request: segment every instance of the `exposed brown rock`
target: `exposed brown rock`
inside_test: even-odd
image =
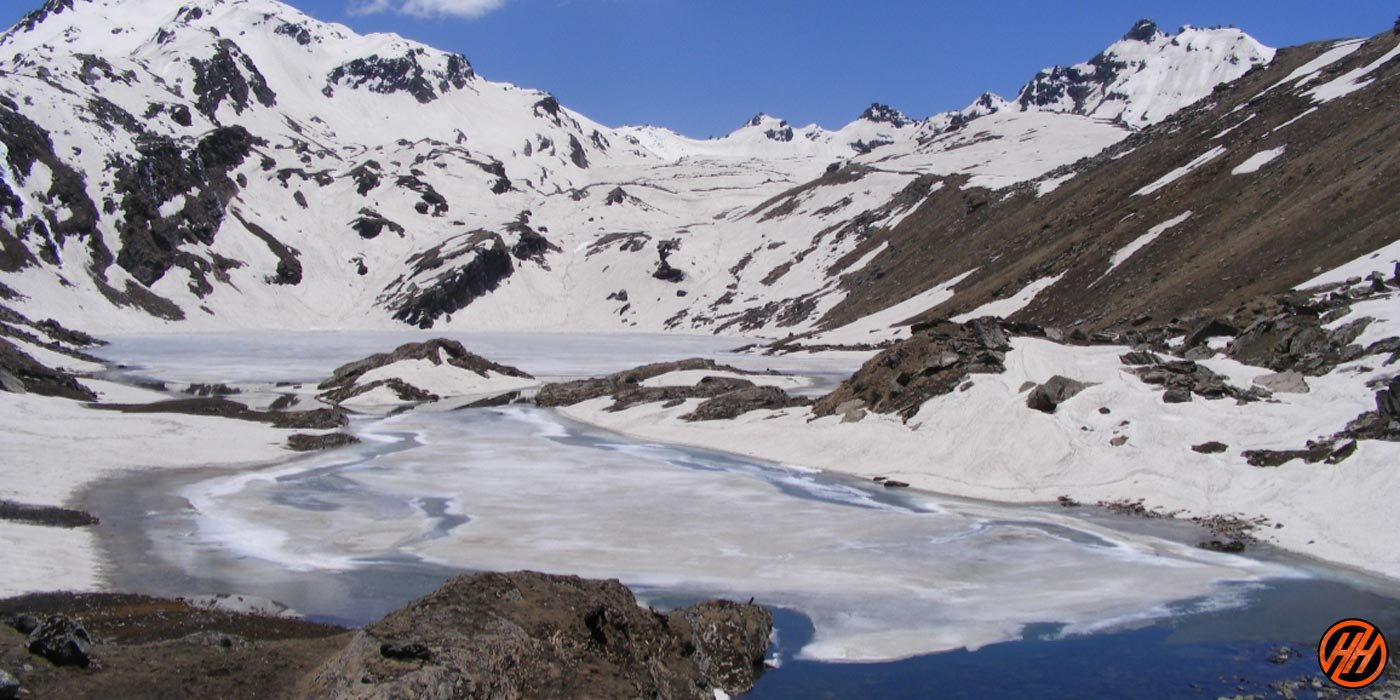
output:
[[[399,362],[410,360],[424,360],[440,365],[444,363],[486,377],[493,374],[525,378],[533,378],[518,368],[499,364],[469,352],[457,341],[440,338],[422,342],[403,344],[391,352],[375,354],[363,359],[342,365],[334,370],[331,377],[317,387],[323,391],[319,398],[335,405],[382,386],[390,388],[402,400],[408,402],[437,401],[440,397],[428,388],[416,387],[396,378],[359,383],[359,379],[369,371]]]
[[[672,372],[698,370],[743,374],[751,374],[736,367],[721,364],[706,358],[691,358],[683,360],[648,364],[603,377],[548,384],[541,388],[535,401],[538,405],[548,407],[566,406],[601,397],[614,395],[629,389],[640,388],[641,383],[648,379]],[[654,400],[668,400],[662,397]]]
[[[770,386],[755,386],[751,385],[728,391],[703,402],[691,412],[682,416],[682,420],[699,421],[731,419],[748,412],[756,410],[777,409],[808,405],[812,403],[810,399],[790,396],[781,388]]]
[[[760,673],[771,627],[770,613],[756,606],[714,600],[665,614],[639,607],[631,592],[616,581],[597,581],[527,572],[461,576],[360,631],[346,649],[324,666],[316,676],[310,692],[323,698],[519,698],[636,697],[713,699],[715,688],[734,694],[749,689]]]
[[[1216,454],[1225,452],[1229,448],[1226,444],[1216,441],[1210,441],[1191,446],[1193,451],[1204,454]]]
[[[50,368],[38,362],[7,340],[0,338],[0,390],[15,393],[31,393],[87,401],[95,400],[96,396],[92,391],[80,383],[70,374]]]
[[[356,437],[346,433],[333,433],[321,435],[303,434],[299,433],[289,436],[287,443],[288,449],[295,451],[312,451],[325,450],[359,443],[361,441]]]
[[[128,413],[171,413],[228,418],[267,423],[279,428],[315,430],[332,429],[344,426],[348,421],[346,413],[340,409],[324,408],[305,411],[257,411],[239,402],[218,398],[193,398],[160,401],[146,404],[87,404],[90,408]]]
[[[1053,413],[1060,404],[1092,385],[1065,377],[1056,374],[1044,383],[1035,387],[1027,398],[1027,407],[1047,413]]]
[[[928,399],[951,392],[970,374],[1003,372],[1005,353],[1010,349],[1009,332],[1023,329],[992,319],[978,319],[961,324],[945,321],[916,326],[911,337],[896,344],[867,361],[853,376],[815,404],[814,413],[822,416],[835,414],[840,406],[851,400],[861,400],[869,410],[879,413],[897,413],[908,421]]]

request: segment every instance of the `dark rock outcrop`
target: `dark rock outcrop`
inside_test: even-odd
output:
[[[486,231],[477,231],[453,237],[408,259],[409,273],[389,284],[377,302],[392,311],[394,319],[423,328],[432,328],[439,317],[448,316],[494,290],[516,271],[511,252],[500,235]]]
[[[400,402],[409,403],[421,403],[437,401],[441,399],[439,395],[425,389],[415,386],[397,378],[390,378],[359,384],[354,384],[340,387],[323,393],[317,396],[322,400],[334,404],[343,403],[355,397],[363,395],[380,388],[386,388],[391,391]]]
[[[329,97],[334,95],[334,88],[341,86],[384,94],[407,92],[419,102],[425,104],[435,101],[441,93],[464,88],[474,77],[474,71],[465,57],[455,54],[449,56],[444,70],[434,70],[424,66],[423,59],[427,58],[426,49],[414,48],[399,57],[383,57],[376,55],[354,59],[331,70],[322,93]]]
[[[211,119],[215,119],[218,108],[227,101],[238,115],[249,108],[254,100],[264,107],[276,106],[276,95],[252,61],[233,41],[219,38],[213,55],[207,59],[189,59],[195,75],[193,88],[196,96],[196,108]]]
[[[348,423],[348,417],[344,410],[336,408],[326,408],[303,411],[259,411],[237,402],[222,398],[192,398],[168,400],[144,404],[125,404],[115,403],[89,404],[89,408],[138,414],[151,413],[169,413],[226,418],[266,423],[278,428],[309,430],[328,430],[342,427]]]
[[[1138,367],[1131,369],[1144,383],[1165,387],[1164,401],[1168,403],[1179,403],[1190,401],[1193,394],[1208,399],[1234,398],[1239,401],[1254,401],[1269,397],[1269,392],[1260,387],[1241,389],[1227,383],[1224,377],[1191,360],[1173,360],[1157,364]]]
[[[298,433],[290,436],[287,441],[287,448],[294,451],[315,451],[332,449],[359,443],[359,439],[352,435],[345,433],[333,433],[321,435],[317,435]]]
[[[714,600],[664,614],[638,606],[633,594],[616,581],[598,581],[528,572],[478,574],[460,577],[366,628],[316,675],[310,692],[325,698],[505,698],[638,697],[713,700],[717,688],[733,694],[748,690],[761,672],[771,626],[771,615],[761,607]]]
[[[515,244],[511,246],[511,254],[519,261],[532,261],[544,266],[546,253],[562,251],[559,247],[551,242],[537,230],[528,225],[524,220],[509,223],[506,227],[507,231],[516,234],[517,240]]]
[[[658,268],[652,273],[654,278],[668,282],[677,283],[685,280],[684,272],[670,265],[669,260],[670,255],[679,248],[679,241],[675,239],[658,242],[657,248],[659,259]]]
[[[698,370],[745,374],[744,370],[703,358],[690,358],[684,360],[649,364],[603,377],[548,384],[541,388],[536,398],[537,405],[548,407],[567,406],[602,397],[619,395],[642,388],[641,384],[648,379],[672,372]]]
[[[96,400],[95,394],[71,375],[48,367],[38,362],[7,340],[0,338],[0,390],[15,393],[31,393],[87,401]]]
[[[457,341],[439,338],[423,342],[403,344],[390,353],[380,353],[340,366],[333,371],[332,376],[317,387],[324,391],[319,398],[332,403],[340,403],[382,386],[387,386],[403,400],[413,402],[439,400],[439,396],[423,388],[413,386],[394,378],[365,383],[360,383],[360,378],[366,373],[377,368],[407,360],[424,360],[438,365],[445,364],[471,372],[486,378],[488,373],[523,378],[533,378],[517,368],[496,363],[469,352]]]
[[[756,410],[768,410],[810,405],[812,402],[810,398],[789,396],[782,388],[770,386],[748,386],[725,392],[700,404],[691,412],[680,417],[683,421],[703,421],[732,419],[744,413]]]
[[[235,395],[241,393],[240,389],[221,383],[216,384],[200,383],[196,383],[188,386],[183,393],[195,396],[205,397],[214,396],[224,396]]]
[[[120,250],[115,261],[147,288],[162,278],[170,268],[178,266],[190,272],[191,290],[202,297],[212,289],[207,280],[214,267],[209,261],[180,249],[187,245],[211,246],[223,221],[227,205],[237,191],[237,185],[227,175],[247,158],[257,140],[242,126],[220,127],[206,135],[190,153],[168,137],[148,135],[138,141],[138,159],[120,169],[115,180],[115,193],[121,197]],[[184,195],[184,205],[168,217],[161,213],[162,205]]]
[[[88,192],[85,176],[58,156],[49,132],[21,112],[19,104],[8,98],[0,97],[0,141],[7,151],[5,159],[14,175],[22,182],[30,176],[36,162],[49,168],[50,183],[47,192],[42,193],[49,201],[40,211],[26,210],[21,200],[8,184],[0,183],[0,212],[17,220],[13,226],[0,226],[0,271],[11,272],[35,265],[41,259],[50,264],[59,264],[59,251],[65,240],[71,237],[87,241],[93,266],[99,273],[111,262],[112,255],[97,232],[98,209]]]
[[[815,404],[814,412],[818,415],[833,415],[839,406],[854,399],[862,400],[869,409],[878,413],[898,413],[906,420],[912,417],[927,400],[951,392],[969,375],[1004,372],[1005,353],[1010,349],[1009,334],[1021,328],[990,318],[960,323],[941,321],[915,326],[911,337],[896,344],[867,361],[853,376]]]
[[[692,386],[667,386],[661,387],[625,386],[617,390],[613,395],[614,403],[607,408],[608,411],[620,411],[640,404],[660,402],[673,406],[689,399],[711,399],[734,392],[754,387],[753,382],[729,377],[705,376]]]
[[[7,500],[0,500],[0,520],[5,520],[45,526],[69,528],[85,527],[98,524],[99,519],[88,512],[59,507],[34,505]]]
[[[1225,452],[1228,448],[1226,444],[1216,441],[1209,441],[1204,443],[1193,445],[1191,449],[1197,453],[1208,454],[1216,454]]]
[[[380,235],[385,228],[402,237],[406,231],[403,226],[385,217],[374,209],[366,207],[359,210],[360,216],[351,221],[351,228],[363,239],[373,239]]]
[[[608,206],[620,205],[629,200],[630,196],[623,188],[619,186],[609,191],[605,197],[604,203]]]
[[[898,110],[890,106],[877,102],[872,104],[860,115],[859,119],[877,123],[887,123],[897,128],[901,128],[913,122]]]
[[[73,665],[85,667],[90,666],[93,641],[84,627],[74,620],[64,615],[51,615],[46,618],[28,635],[27,643],[30,653],[41,656],[57,666],[66,666]]]

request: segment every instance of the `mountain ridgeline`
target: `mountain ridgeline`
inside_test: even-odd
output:
[[[697,141],[657,127],[607,127],[574,112],[547,93],[485,80],[465,58],[390,35],[363,36],[271,0],[50,0],[0,37],[0,302],[25,314],[95,331],[288,327],[682,331],[807,337],[851,344],[884,342],[891,326],[923,318],[987,312],[1084,331],[1194,314],[1285,289],[1396,239],[1396,105],[1397,39],[1394,35],[1273,50],[1235,29],[1184,28],[1172,35],[1146,20],[1084,64],[1043,69],[1011,100],[987,93],[967,107],[918,120],[879,103],[836,131],[759,114],[726,137]],[[894,316],[856,336],[837,332],[883,312]]]

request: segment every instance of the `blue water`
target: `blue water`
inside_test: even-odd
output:
[[[1020,641],[990,645],[976,651],[962,650],[879,664],[838,664],[803,661],[784,656],[811,636],[811,626],[801,615],[785,610],[774,611],[780,639],[774,651],[783,660],[780,667],[768,671],[747,698],[758,700],[841,698],[889,700],[935,698],[1213,698],[1240,694],[1280,697],[1276,683],[1304,678],[1321,678],[1315,656],[1316,641],[1334,620],[1360,615],[1386,629],[1400,630],[1400,601],[1331,580],[1273,582],[1253,595],[1247,608],[1169,618],[1142,628],[1083,636],[1059,637],[1057,624],[1029,627]],[[1300,698],[1315,697],[1308,691],[1295,693]]]

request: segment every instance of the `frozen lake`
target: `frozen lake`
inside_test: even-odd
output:
[[[798,664],[808,661],[884,661],[1010,642],[1080,637],[1183,620],[1242,615],[1257,638],[1287,640],[1279,619],[1259,627],[1272,591],[1318,585],[1316,598],[1373,600],[1308,565],[1209,552],[1193,546],[1195,533],[1173,524],[1144,525],[1047,506],[1007,506],[887,489],[868,482],[700,450],[639,442],[565,420],[547,409],[510,407],[355,418],[350,427],[364,444],[235,472],[202,470],[134,476],[92,489],[85,500],[109,525],[114,584],[151,593],[240,592],[274,598],[312,616],[352,623],[367,623],[461,571],[526,569],[620,579],[654,602],[718,595],[781,607],[779,653]],[[310,334],[120,338],[103,353],[141,375],[174,381],[276,382],[317,380],[339,363],[425,336],[419,334]],[[743,342],[712,337],[494,335],[454,335],[471,350],[542,376],[596,375],[651,361],[703,355],[740,365],[810,374],[826,384],[861,361],[731,356],[723,351]]]

